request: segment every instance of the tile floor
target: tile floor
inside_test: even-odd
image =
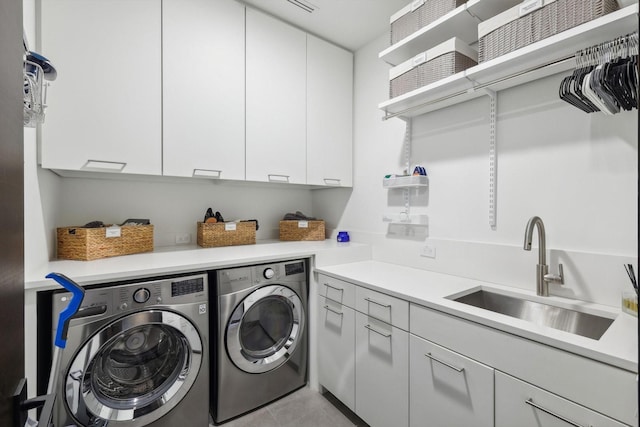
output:
[[[367,427],[367,424],[354,414],[333,396],[328,393],[322,394],[305,387],[268,405],[248,414],[225,423],[220,427]]]

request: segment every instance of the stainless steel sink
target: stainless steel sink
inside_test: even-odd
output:
[[[601,338],[604,333],[613,322],[613,319],[537,302],[483,290],[479,290],[475,292],[453,299],[455,301],[531,322],[536,324],[553,328],[597,340]]]

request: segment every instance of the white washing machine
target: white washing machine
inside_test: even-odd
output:
[[[308,339],[307,326],[308,288],[308,261],[303,259],[221,270],[216,273],[215,296],[217,303],[217,316],[213,317],[211,331],[215,331],[211,352],[215,360],[212,364],[215,368],[211,386],[212,392],[211,396],[212,414],[216,423],[220,423],[255,409],[305,385],[307,380]]]
[[[189,426],[205,427],[209,425],[209,392],[208,285],[206,273],[182,277],[152,280],[139,283],[116,285],[87,289],[82,306],[69,323],[67,345],[63,353],[57,388],[58,396],[54,410],[55,427],[75,426],[164,427],[184,425],[187,419]],[[53,330],[55,331],[59,312],[66,307],[71,294],[66,292],[53,294]]]

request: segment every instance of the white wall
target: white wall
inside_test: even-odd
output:
[[[262,184],[236,184],[204,180],[159,178],[146,180],[142,176],[132,180],[77,178],[62,178],[58,226],[81,225],[93,220],[99,220],[108,223],[121,223],[129,218],[149,218],[154,225],[154,243],[155,247],[175,245],[175,234],[190,233],[192,244],[196,244],[196,222],[202,221],[208,207],[220,212],[226,221],[237,219],[259,219],[258,240],[277,238],[278,222],[288,212],[299,210],[310,216],[311,196],[309,190],[294,186],[277,186]]]
[[[428,240],[424,236],[391,234],[381,219],[383,213],[397,213],[404,209],[400,190],[383,190],[381,182],[385,174],[402,172],[404,167],[403,144],[405,125],[400,119],[381,120],[383,114],[376,106],[388,98],[388,67],[376,56],[389,43],[384,36],[357,51],[355,61],[354,188],[350,195],[338,191],[314,192],[314,214],[332,218],[336,228],[351,231],[352,239],[374,243],[374,257],[385,261],[455,274],[534,290],[537,249],[526,253],[522,248],[525,225],[530,216],[537,215],[544,219],[551,269],[555,271],[558,261],[564,264],[567,283],[563,289],[552,285],[552,293],[613,305],[619,305],[619,290],[630,288],[622,262],[632,262],[637,265],[637,194],[638,171],[637,110],[609,117],[601,113],[588,115],[558,99],[557,92],[561,76],[555,76],[498,93],[498,144],[497,227],[492,230],[488,221],[489,163],[488,159],[489,99],[482,98],[423,115],[413,120],[412,164],[424,165],[429,174],[429,189],[413,196],[411,212],[428,215]],[[436,248],[436,259],[419,257],[420,250],[426,243]]]

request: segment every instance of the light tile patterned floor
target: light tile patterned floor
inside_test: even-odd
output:
[[[366,427],[367,425],[329,393],[323,395],[306,387],[297,391],[253,412],[220,425],[223,427]]]

